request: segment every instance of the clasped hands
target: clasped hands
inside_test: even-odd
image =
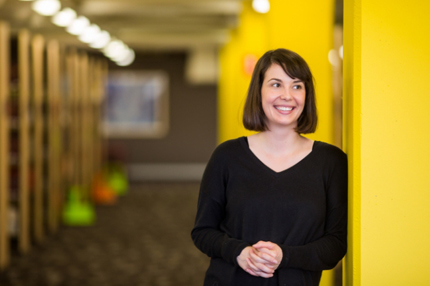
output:
[[[237,258],[237,261],[240,267],[251,275],[256,276],[267,278],[273,277],[273,274],[278,267],[282,260],[283,255],[282,250],[277,244],[271,242],[265,241],[261,241],[251,246],[245,247]]]

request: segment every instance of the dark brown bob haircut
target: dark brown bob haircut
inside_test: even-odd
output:
[[[266,52],[257,62],[253,72],[244,108],[243,119],[243,124],[246,129],[254,131],[264,131],[268,130],[266,122],[267,118],[262,107],[262,98],[261,91],[266,71],[273,64],[277,64],[282,67],[286,74],[293,79],[299,79],[304,82],[306,92],[305,105],[302,113],[299,117],[295,131],[300,134],[306,134],[315,132],[317,124],[317,115],[315,99],[315,92],[312,74],[307,64],[303,58],[296,53],[286,49],[277,49]]]

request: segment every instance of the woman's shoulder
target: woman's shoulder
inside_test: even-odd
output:
[[[346,160],[346,155],[344,151],[338,147],[334,145],[321,141],[315,141],[314,145],[314,149],[318,155],[322,155],[327,157],[328,158],[336,159],[341,160]]]
[[[232,159],[233,158],[241,155],[244,149],[243,146],[247,141],[246,142],[246,137],[239,137],[239,138],[228,140],[221,143],[216,147],[212,154],[211,159],[212,162],[225,163],[231,163]]]
[[[215,151],[218,152],[226,152],[237,151],[243,147],[243,144],[246,144],[246,137],[239,137],[239,138],[227,140],[221,143],[216,147]]]

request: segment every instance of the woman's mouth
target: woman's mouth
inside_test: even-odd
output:
[[[275,106],[276,109],[282,111],[289,111],[293,110],[294,107],[279,106]]]

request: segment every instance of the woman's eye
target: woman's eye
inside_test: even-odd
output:
[[[303,88],[302,85],[294,85],[293,88],[296,89],[302,89]]]
[[[276,87],[280,87],[280,84],[279,83],[275,83],[271,86]]]

